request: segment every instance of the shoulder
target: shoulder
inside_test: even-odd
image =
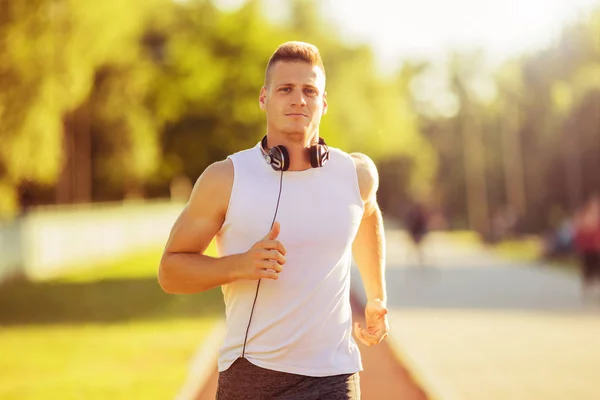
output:
[[[233,182],[234,169],[232,161],[229,159],[219,161],[215,162],[209,165],[200,176],[195,184],[217,185],[218,186],[228,182]]]
[[[228,204],[233,184],[234,172],[234,167],[231,159],[225,159],[211,164],[204,170],[195,183],[192,192],[189,203],[193,207],[200,205],[204,206],[207,203],[214,203],[225,206]]]
[[[215,189],[222,189],[230,192],[234,181],[234,172],[237,168],[244,169],[247,165],[248,162],[253,162],[258,160],[262,161],[256,154],[257,150],[255,146],[237,152],[230,155],[226,158],[222,160],[214,162],[207,167],[197,180],[196,185],[202,187],[209,187]]]
[[[370,157],[362,153],[351,153],[349,154],[355,165],[361,197],[365,202],[374,199],[379,185],[379,178],[377,168],[375,164]]]

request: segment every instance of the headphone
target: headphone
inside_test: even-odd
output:
[[[276,171],[288,171],[290,164],[290,156],[285,146],[281,145],[275,146],[269,149],[267,146],[267,136],[265,135],[261,141],[261,145],[266,162]],[[323,166],[329,159],[329,149],[323,138],[319,138],[318,144],[313,144],[309,149],[309,156],[312,169],[313,168],[318,168]]]

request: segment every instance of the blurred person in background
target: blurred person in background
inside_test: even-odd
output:
[[[600,296],[600,196],[593,196],[585,205],[575,218],[574,231],[574,238],[575,248],[579,256],[580,260],[582,283],[582,292],[585,297],[596,295]]]
[[[264,84],[259,94],[259,107],[266,113],[267,133],[254,147],[236,153],[209,166],[195,183],[190,199],[172,229],[159,267],[159,283],[166,292],[179,294],[200,292],[221,286],[226,308],[226,332],[218,361],[218,399],[262,398],[311,399],[360,399],[359,373],[362,369],[361,355],[352,333],[352,312],[350,304],[350,263],[353,255],[358,265],[367,297],[365,312],[366,327],[354,323],[355,337],[369,347],[380,343],[388,334],[384,267],[385,242],[381,212],[377,203],[378,173],[372,160],[363,154],[349,154],[335,148],[329,148],[319,134],[320,119],[326,112],[325,71],[318,49],[310,43],[288,42],[278,47],[267,64]],[[220,257],[202,255],[214,237]]]
[[[420,203],[414,203],[410,208],[406,214],[404,223],[410,238],[412,250],[406,253],[410,260],[411,254],[415,254],[418,266],[425,266],[425,260],[423,246],[423,242],[428,232],[428,216],[424,205]]]

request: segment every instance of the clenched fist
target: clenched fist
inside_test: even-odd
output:
[[[283,269],[283,264],[285,264],[285,258],[286,250],[284,246],[280,241],[276,240],[280,232],[280,226],[279,222],[275,222],[267,235],[261,240],[257,242],[245,253],[241,255],[239,274],[240,278],[253,280],[266,278],[267,279],[278,279],[280,273]]]

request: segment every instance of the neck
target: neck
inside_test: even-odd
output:
[[[303,171],[311,168],[309,149],[311,145],[317,143],[319,138],[317,131],[312,134],[301,134],[275,133],[267,132],[267,146],[270,148],[279,145],[285,146],[290,156],[290,164],[289,171]]]

